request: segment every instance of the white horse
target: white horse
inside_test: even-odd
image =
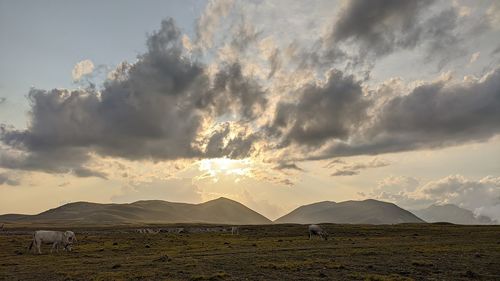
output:
[[[319,225],[312,224],[311,226],[310,224],[308,228],[309,232],[309,239],[312,239],[312,236],[317,235],[323,239],[326,240],[328,240],[328,233],[322,229]]]
[[[239,235],[239,228],[235,226],[234,226],[232,227],[231,228],[231,234],[234,235]]]
[[[54,231],[38,230],[40,231],[35,231],[33,235],[33,239],[29,247],[30,251],[34,245],[39,255],[41,252],[41,244],[52,244],[51,253],[55,249],[57,252],[59,249],[59,247],[63,247],[63,249],[71,251],[71,245],[77,241],[75,234],[71,231],[67,231],[63,232],[59,231]]]

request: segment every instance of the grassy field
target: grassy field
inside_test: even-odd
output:
[[[79,240],[72,252],[49,253],[49,245],[44,247],[42,256],[26,252],[31,237],[29,228],[10,228],[0,232],[0,279],[5,280],[273,280],[500,280],[500,226],[461,226],[442,224],[417,225],[374,226],[360,225],[323,225],[332,235],[328,241],[307,239],[307,226],[297,225],[240,226],[240,235],[233,236],[229,233],[169,233],[147,234],[134,233],[134,228],[89,228],[73,227]],[[148,226],[155,229],[161,226]]]

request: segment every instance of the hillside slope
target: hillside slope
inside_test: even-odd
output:
[[[427,208],[419,210],[413,211],[412,212],[421,218],[429,222],[448,222],[456,224],[469,224],[473,225],[484,224],[493,224],[498,223],[487,216],[475,216],[473,212],[471,211],[452,204],[446,204],[444,205],[432,205]]]
[[[0,216],[0,222],[47,223],[96,224],[118,224],[141,223],[202,223],[225,224],[267,224],[272,222],[263,216],[240,203],[226,198],[220,198],[214,200],[199,204],[177,203],[158,200],[153,200],[139,201],[128,204],[103,204],[84,202],[80,202],[70,203],[41,213],[37,215],[27,215],[9,214]]]
[[[298,208],[286,215],[276,220],[275,223],[298,223],[302,224],[317,223],[338,223],[361,224],[386,224],[409,223],[423,223],[424,221],[408,211],[401,208],[394,204],[370,199],[362,201],[347,201],[338,203],[326,201],[302,206]]]

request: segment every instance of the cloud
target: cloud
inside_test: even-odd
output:
[[[72,170],[75,176],[82,177],[99,177],[105,179],[107,179],[107,175],[105,173],[93,170],[88,168],[83,167],[79,167]]]
[[[4,97],[0,97],[0,105],[4,104],[7,100],[8,99]]]
[[[428,62],[437,61],[438,68],[441,69],[451,60],[458,57],[464,56],[466,52],[463,48],[464,36],[466,36],[459,31],[459,15],[455,8],[452,8],[445,10],[430,18],[424,23],[422,25],[422,41],[425,45],[426,53],[427,51],[426,58]],[[480,35],[479,29],[475,33]]]
[[[470,58],[469,63],[471,64],[477,61],[480,55],[480,52],[476,52],[472,54]]]
[[[207,3],[205,10],[198,20],[196,27],[196,44],[202,48],[211,48],[213,45],[213,38],[221,19],[228,15],[233,5],[233,0],[212,0]]]
[[[303,169],[298,166],[294,163],[290,163],[282,162],[283,163],[279,163],[279,165],[275,166],[274,169],[279,170],[289,170],[304,171]]]
[[[281,60],[279,49],[275,48],[273,51],[270,55],[268,59],[270,64],[271,69],[268,75],[268,79],[273,77],[277,71],[281,68],[282,64],[282,58]]]
[[[267,79],[271,79],[281,68],[283,64],[283,61],[280,49],[277,46],[275,41],[273,37],[270,36],[263,39],[259,42],[259,46],[261,57],[268,60],[269,64],[270,70],[267,76]]]
[[[491,53],[493,55],[499,54],[500,52],[500,45],[494,49]]]
[[[343,160],[339,158],[336,158],[332,160],[323,167],[324,168],[330,168],[334,167],[338,165],[347,165],[347,163]]]
[[[92,169],[91,161],[99,157],[115,157],[129,160],[168,161],[181,159],[224,158],[240,159],[253,156],[272,162],[269,167],[299,170],[298,161],[438,148],[472,142],[484,141],[500,133],[499,118],[500,107],[499,84],[500,72],[498,68],[481,78],[469,77],[460,82],[450,79],[411,82],[407,88],[399,78],[380,84],[370,80],[370,69],[378,58],[403,50],[425,51],[429,60],[446,63],[455,52],[454,46],[463,46],[464,24],[474,13],[462,17],[453,6],[436,4],[432,1],[348,0],[323,36],[309,37],[306,41],[283,42],[279,32],[270,34],[269,27],[254,20],[252,14],[233,10],[247,8],[246,4],[236,5],[230,1],[210,1],[196,24],[196,36],[192,42],[170,19],[162,22],[160,29],[148,36],[145,54],[138,55],[136,63],[120,63],[101,86],[75,89],[31,89],[28,95],[31,107],[27,129],[18,129],[5,125],[0,125],[0,141],[7,149],[0,154],[0,167],[56,173],[72,173],[78,176],[109,176],[101,171]],[[378,167],[373,163],[346,163],[335,166],[334,175],[358,174],[361,170]],[[93,63],[85,59],[74,67],[79,80],[93,70]],[[360,73],[354,69],[356,64],[368,66]],[[230,26],[220,26],[224,17],[229,17]],[[252,4],[257,12],[261,6]],[[299,23],[310,22],[307,17]],[[333,9],[327,20],[330,24]],[[225,51],[233,55],[224,57]]]
[[[256,118],[258,114],[262,113],[266,105],[267,101],[265,92],[258,82],[248,78],[243,75],[240,63],[232,63],[224,66],[215,76],[213,88],[209,90],[206,94],[197,100],[197,105],[201,107],[212,107],[218,115],[222,115],[228,112],[236,114],[239,113],[244,119],[249,120]]]
[[[273,134],[279,137],[281,141],[281,146],[286,146],[292,144],[296,144],[310,146],[319,146],[331,139],[344,139],[348,138],[350,134],[366,117],[366,111],[369,105],[369,101],[364,98],[362,88],[359,82],[355,80],[353,76],[345,75],[340,71],[334,70],[328,74],[328,80],[323,84],[316,83],[307,85],[301,88],[298,92],[298,101],[294,103],[282,102],[278,104],[272,123],[267,129]]]
[[[284,211],[282,207],[274,204],[265,199],[258,199],[253,196],[256,196],[247,190],[243,189],[241,196],[240,194],[237,199],[241,199],[241,202],[251,209],[256,211],[264,215],[270,219],[275,219],[282,215]]]
[[[208,139],[203,156],[209,158],[218,158],[222,156],[234,159],[244,158],[251,155],[254,150],[253,143],[258,140],[258,136],[252,133],[248,134],[247,130],[236,125],[231,125],[231,123],[227,122],[220,124],[219,128],[212,131],[211,135]],[[232,135],[234,132],[238,132],[236,134]]]
[[[248,48],[250,44],[256,42],[259,36],[259,33],[251,22],[250,22],[244,17],[242,17],[240,22],[234,29],[231,43],[231,47],[235,49],[239,52],[243,52]]]
[[[397,96],[391,99],[375,112],[373,119],[373,124],[348,141],[334,143],[322,151],[324,156],[372,155],[376,154],[443,147],[471,142],[485,141],[500,132],[500,69],[497,68],[480,79],[471,78],[458,83],[448,80],[441,80],[430,83],[425,83],[412,90],[409,94]]]
[[[491,27],[496,28],[498,29],[500,25],[500,4],[496,1],[492,1],[492,2],[486,13],[487,16],[489,21],[490,21]]]
[[[335,169],[331,176],[347,176],[358,175],[361,170],[376,168],[384,167],[390,165],[390,163],[386,161],[376,158],[374,158],[369,161],[361,162],[347,163],[339,159],[335,159],[329,163],[328,163],[326,167],[335,167]]]
[[[133,185],[127,185],[121,188],[121,193],[116,195],[111,198],[112,202],[125,203],[134,202],[140,200],[163,200],[175,202],[200,203],[202,200],[201,191],[198,186],[193,184],[190,179],[182,179],[172,178],[172,179],[160,181],[159,179],[152,182]]]
[[[414,190],[419,186],[420,182],[417,178],[405,176],[390,176],[385,178],[378,182],[378,186],[376,191],[385,191],[390,192],[401,191],[410,192]]]
[[[471,38],[483,33],[488,27],[479,19],[460,16],[460,7],[454,5],[448,6],[433,0],[412,0],[406,1],[384,0],[365,1],[361,0],[350,0],[344,2],[345,4],[338,14],[337,19],[331,28],[331,32],[323,40],[324,47],[322,60],[329,57],[337,57],[350,60],[354,67],[365,66],[369,69],[374,65],[373,61],[396,52],[404,50],[417,50],[423,53],[424,61],[436,63],[439,69],[443,68],[451,60],[462,57],[465,53],[464,46],[467,38]]]
[[[414,193],[421,183],[418,179],[412,177],[402,176],[390,176],[378,182],[378,185],[365,197],[383,200],[396,203],[404,208],[413,209],[420,209],[425,208],[434,203],[437,198],[424,198],[419,196],[415,196]]]
[[[73,81],[80,81],[84,76],[89,74],[93,72],[94,68],[94,63],[90,60],[82,60],[75,65],[72,71],[72,75]]]
[[[391,178],[380,183],[378,187],[370,195],[370,197],[391,201],[405,208],[416,209],[424,208],[432,204],[454,204],[473,211],[477,215],[484,215],[500,221],[500,178],[491,176],[488,176],[478,180],[471,180],[459,175],[452,175],[441,179],[421,184],[414,179],[401,177],[397,178]],[[401,180],[402,184],[400,185],[397,180]]]
[[[83,165],[91,159],[87,149],[77,148],[53,148],[27,152],[14,149],[0,147],[0,167],[16,170],[35,171],[40,171],[50,173],[71,173],[80,177],[88,177],[92,176],[106,178],[106,174],[99,171],[94,171],[86,167]],[[18,144],[12,144],[15,146]]]
[[[19,179],[13,176],[12,174],[4,172],[5,173],[0,173],[0,185],[7,185],[16,186],[20,184],[20,183]]]
[[[355,170],[337,170],[332,173],[331,172],[331,176],[349,176],[358,175],[359,173],[359,171]]]
[[[433,2],[428,0],[421,1],[419,0],[399,1],[395,0],[375,0],[371,1],[355,0],[351,0],[346,3],[333,27],[331,35],[331,40],[333,44],[350,40],[358,43],[363,52],[369,52],[378,55],[384,55],[393,51],[394,48],[415,46],[420,36],[420,30],[418,26],[418,21],[420,14]]]
[[[79,176],[103,175],[97,172],[92,172],[84,166],[92,153],[135,160],[144,159],[169,160],[182,158],[213,157],[229,156],[235,158],[244,157],[252,151],[252,143],[257,136],[232,130],[243,126],[231,126],[212,134],[201,134],[207,127],[217,123],[217,119],[240,112],[239,118],[225,123],[248,122],[260,115],[266,103],[266,93],[257,82],[243,75],[239,64],[235,63],[220,67],[214,78],[208,76],[205,66],[184,56],[183,51],[182,35],[172,19],[162,21],[160,29],[147,39],[147,52],[141,55],[135,64],[121,63],[99,91],[94,88],[72,90],[64,89],[43,90],[31,89],[28,95],[31,105],[31,121],[27,130],[17,130],[5,125],[1,125],[0,140],[6,145],[23,153],[12,163],[0,160],[0,166],[15,166],[20,169],[38,169],[50,172],[72,172]]]

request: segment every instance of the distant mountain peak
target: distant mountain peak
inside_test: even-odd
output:
[[[314,203],[311,204],[333,204],[337,203],[334,201],[330,201],[326,200],[325,201],[321,201]]]
[[[220,197],[212,200],[206,201],[208,202],[212,201],[219,202],[237,202],[237,201],[224,197]]]
[[[394,203],[382,201],[374,199],[368,198],[370,199],[366,199],[359,201],[355,200],[351,200],[351,201],[358,202],[373,202],[387,204],[392,204]]]
[[[300,223],[304,224],[313,223],[342,223],[365,224],[385,224],[408,223],[422,223],[424,221],[407,211],[392,203],[371,199],[368,199],[360,201],[352,200],[335,203],[335,202],[324,201],[307,205],[301,206],[284,216],[276,220],[277,223]]]
[[[411,211],[421,218],[429,222],[448,222],[456,224],[494,224],[498,222],[486,216],[479,216],[475,215],[472,211],[453,204],[433,204],[426,208],[419,210]]]

